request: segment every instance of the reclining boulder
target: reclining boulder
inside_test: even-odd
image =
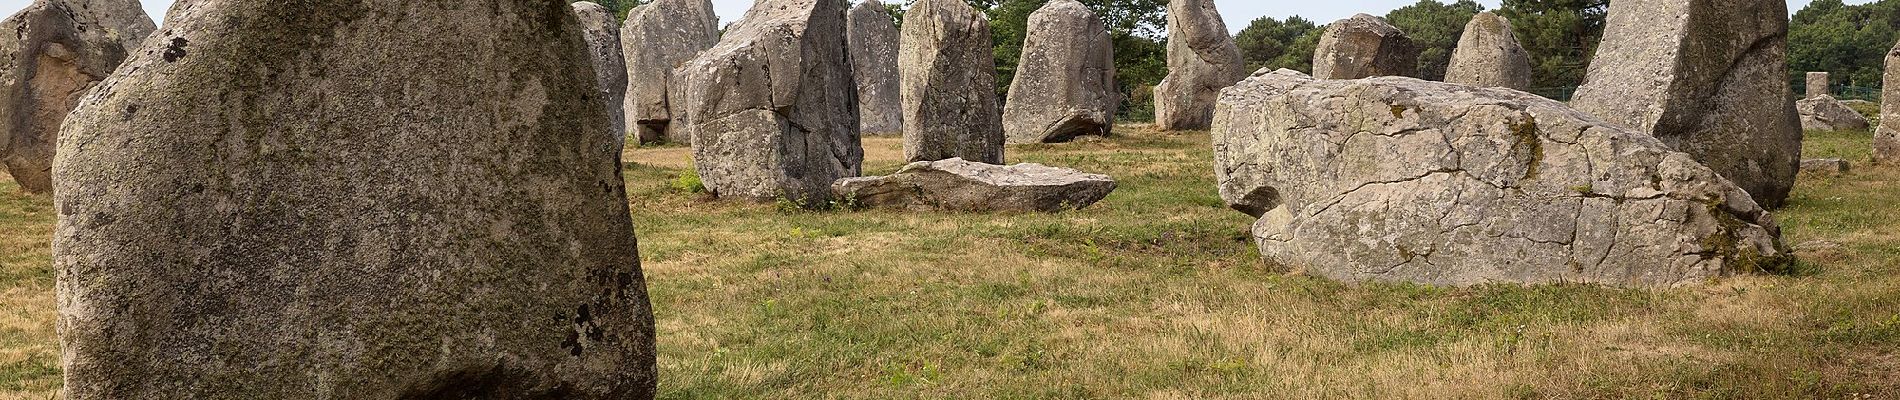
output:
[[[1806,131],[1821,131],[1864,130],[1872,126],[1867,118],[1832,96],[1824,94],[1797,101],[1796,108],[1799,113],[1802,129]]]
[[[1213,132],[1219,191],[1229,206],[1259,217],[1252,231],[1262,254],[1271,265],[1347,281],[1401,281],[1448,285],[1575,282],[1654,287],[1681,285],[1731,274],[1779,270],[1790,260],[1773,219],[1745,191],[1653,137],[1608,124],[1552,100],[1508,89],[1475,87],[1396,77],[1320,81],[1290,70],[1257,74],[1222,94]]]
[[[974,162],[955,158],[932,162],[914,162],[891,176],[840,179],[833,187],[835,197],[873,208],[888,208],[918,211],[955,211],[978,212],[994,211],[1051,212],[1085,208],[1104,198],[1116,188],[1116,182],[1108,176],[1036,164],[1021,164],[1006,166]]]

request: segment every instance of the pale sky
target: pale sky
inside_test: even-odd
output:
[[[1217,0],[1216,4],[1232,30],[1237,31],[1245,27],[1248,22],[1261,16],[1285,17],[1299,15],[1322,24],[1363,12],[1381,16],[1392,9],[1415,3],[1415,0]],[[725,23],[741,16],[753,1],[747,0],[713,0],[716,11]],[[148,13],[155,19],[160,19],[173,0],[142,0]],[[0,0],[0,15],[11,15],[30,4],[30,0]],[[1807,5],[1812,0],[1789,0],[1791,12]],[[1501,0],[1478,0],[1488,8],[1497,7]],[[1849,4],[1866,4],[1875,0],[1844,0]],[[895,3],[900,0],[884,0]]]

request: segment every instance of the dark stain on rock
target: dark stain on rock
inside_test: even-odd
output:
[[[175,62],[187,55],[185,48],[189,43],[187,39],[181,37],[177,38],[173,38],[162,54],[163,59],[167,62]]]

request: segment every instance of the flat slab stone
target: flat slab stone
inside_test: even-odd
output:
[[[915,162],[888,176],[840,179],[832,186],[836,198],[854,201],[861,206],[921,211],[988,212],[992,211],[1053,212],[1085,208],[1104,198],[1116,188],[1117,183],[1109,176],[1035,164],[995,165],[954,158],[932,162]]]
[[[1812,159],[1804,160],[1801,165],[1802,173],[1813,174],[1825,176],[1838,176],[1843,175],[1851,171],[1851,163],[1843,159],[1833,158],[1828,159]]]
[[[1861,114],[1830,95],[1822,95],[1797,101],[1796,107],[1801,119],[1802,129],[1808,131],[1864,130],[1870,128],[1870,122]]]
[[[1734,274],[1781,270],[1792,259],[1780,240],[1778,224],[1746,192],[1653,137],[1608,124],[1558,102],[1519,91],[1388,77],[1353,80],[1317,80],[1294,71],[1263,72],[1224,92],[1213,132],[1219,192],[1231,207],[1259,217],[1252,232],[1269,265],[1345,281],[1401,281],[1443,285],[1579,282],[1648,287],[1685,285]]]

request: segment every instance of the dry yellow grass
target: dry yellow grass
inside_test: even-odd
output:
[[[1900,228],[1900,168],[1866,168],[1840,178],[1804,177],[1791,207],[1779,213],[1791,243],[1804,244],[1802,274],[1722,280],[1691,288],[1652,291],[1583,286],[1439,288],[1397,284],[1348,285],[1264,271],[1246,235],[1249,217],[1224,209],[1214,191],[1208,141],[1204,134],[1169,135],[1129,126],[1119,138],[1071,144],[1011,147],[1010,160],[1079,168],[1116,175],[1123,187],[1095,208],[1059,214],[923,214],[880,211],[816,212],[709,200],[669,184],[690,171],[690,154],[680,147],[629,149],[627,176],[659,329],[661,398],[1134,398],[1141,399],[1506,398],[1807,398],[1900,398]],[[0,398],[47,398],[58,386],[50,272],[44,242],[53,221],[46,199],[22,197],[0,182],[0,329]],[[1864,161],[1866,133],[1812,134],[1809,153]],[[897,139],[867,139],[867,173],[889,173],[902,161]]]

